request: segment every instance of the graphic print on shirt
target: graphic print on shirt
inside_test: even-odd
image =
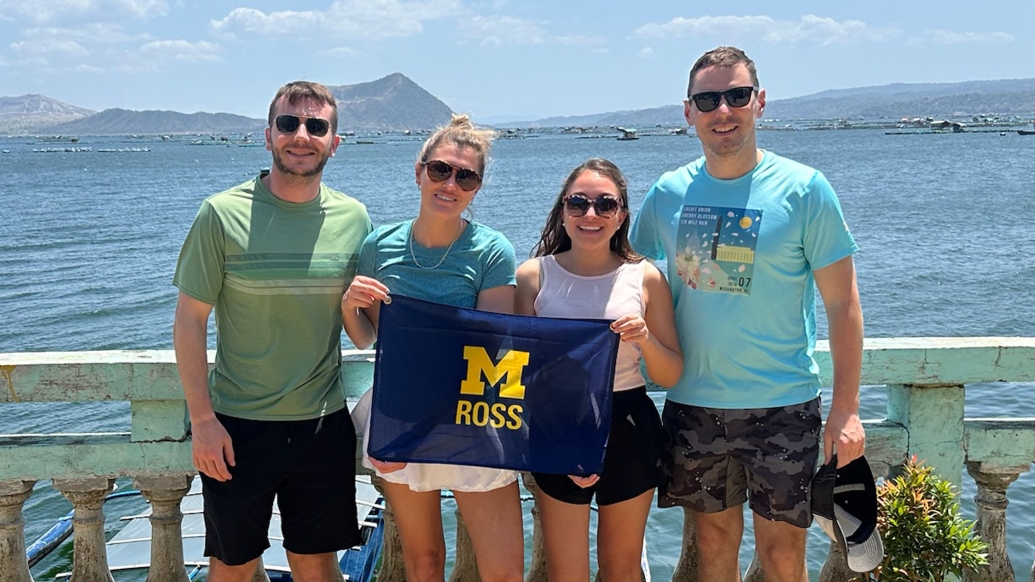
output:
[[[754,258],[762,215],[762,210],[686,205],[682,210],[677,231],[676,264],[678,277],[694,289],[702,291],[749,295],[754,266]]]

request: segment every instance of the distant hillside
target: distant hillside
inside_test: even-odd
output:
[[[16,97],[0,97],[0,134],[9,134],[32,133],[40,130],[46,127],[95,115],[95,111],[73,106],[39,94],[28,94]]]
[[[115,108],[105,110],[89,117],[48,127],[47,133],[94,135],[214,133],[232,133],[262,132],[267,124],[265,120],[224,113],[201,113],[187,114],[170,111],[133,111]]]
[[[339,131],[352,131],[429,129],[449,122],[452,112],[449,107],[405,76],[398,72],[375,81],[351,85],[329,87],[338,101],[339,115]]]
[[[765,117],[787,119],[875,118],[880,117],[895,118],[925,116],[943,117],[987,114],[1035,116],[1035,79],[1005,80],[931,84],[901,84],[825,91],[811,95],[790,99],[769,101]]]
[[[982,114],[1019,115],[1026,118],[1035,117],[1035,79],[1004,80],[933,84],[894,84],[882,86],[832,90],[795,98],[772,100],[773,95],[769,95],[765,117],[788,120],[799,119],[880,118],[969,116]],[[519,121],[496,124],[505,127],[525,126],[538,127],[593,126],[619,125],[633,127],[651,127],[657,125],[684,125],[682,104],[673,104],[650,109],[601,113],[566,117],[554,117],[530,121]]]

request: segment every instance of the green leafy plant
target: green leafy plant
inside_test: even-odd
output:
[[[949,482],[934,474],[931,467],[921,465],[914,456],[906,463],[900,476],[886,480],[878,489],[878,528],[883,540],[886,556],[880,567],[874,571],[877,580],[891,582],[942,582],[950,574],[962,579],[963,571],[975,571],[979,566],[987,564],[987,546],[973,530],[974,522],[962,519],[955,489]]]

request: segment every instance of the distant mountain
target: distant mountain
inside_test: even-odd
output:
[[[826,91],[798,98],[770,101],[767,105],[766,117],[785,119],[876,118],[881,117],[893,118],[926,116],[943,117],[987,114],[1035,116],[1035,79],[1004,80],[930,84],[898,84]]]
[[[932,84],[894,84],[882,86],[832,90],[795,98],[767,101],[765,117],[789,120],[856,118],[948,117],[988,114],[1035,116],[1035,79],[1003,80]],[[650,109],[601,113],[566,117],[553,117],[531,121],[516,121],[497,124],[504,127],[528,126],[535,127],[600,126],[619,125],[633,127],[651,127],[657,125],[685,125],[682,104],[673,104]]]
[[[224,113],[201,113],[187,114],[170,111],[135,111],[115,108],[106,110],[86,118],[47,127],[47,133],[95,135],[154,134],[209,133],[237,133],[262,132],[266,126],[265,120]]]
[[[447,105],[402,74],[395,73],[375,81],[351,85],[329,87],[338,102],[339,116],[339,131],[360,131],[383,130],[394,131],[410,129],[430,129],[449,122],[452,112]]]
[[[76,107],[39,94],[29,94],[16,97],[0,97],[0,134],[32,133],[46,127],[91,116],[97,113],[92,110]]]

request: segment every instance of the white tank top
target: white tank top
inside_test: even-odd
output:
[[[541,288],[534,302],[535,313],[540,316],[567,318],[602,319],[613,321],[624,315],[631,313],[645,314],[642,285],[646,260],[635,263],[624,263],[613,272],[596,276],[581,276],[568,272],[558,264],[554,256],[549,255],[538,258],[542,277]],[[620,391],[640,387],[645,383],[640,371],[641,352],[638,345],[626,342],[620,342],[614,377],[614,391]]]

